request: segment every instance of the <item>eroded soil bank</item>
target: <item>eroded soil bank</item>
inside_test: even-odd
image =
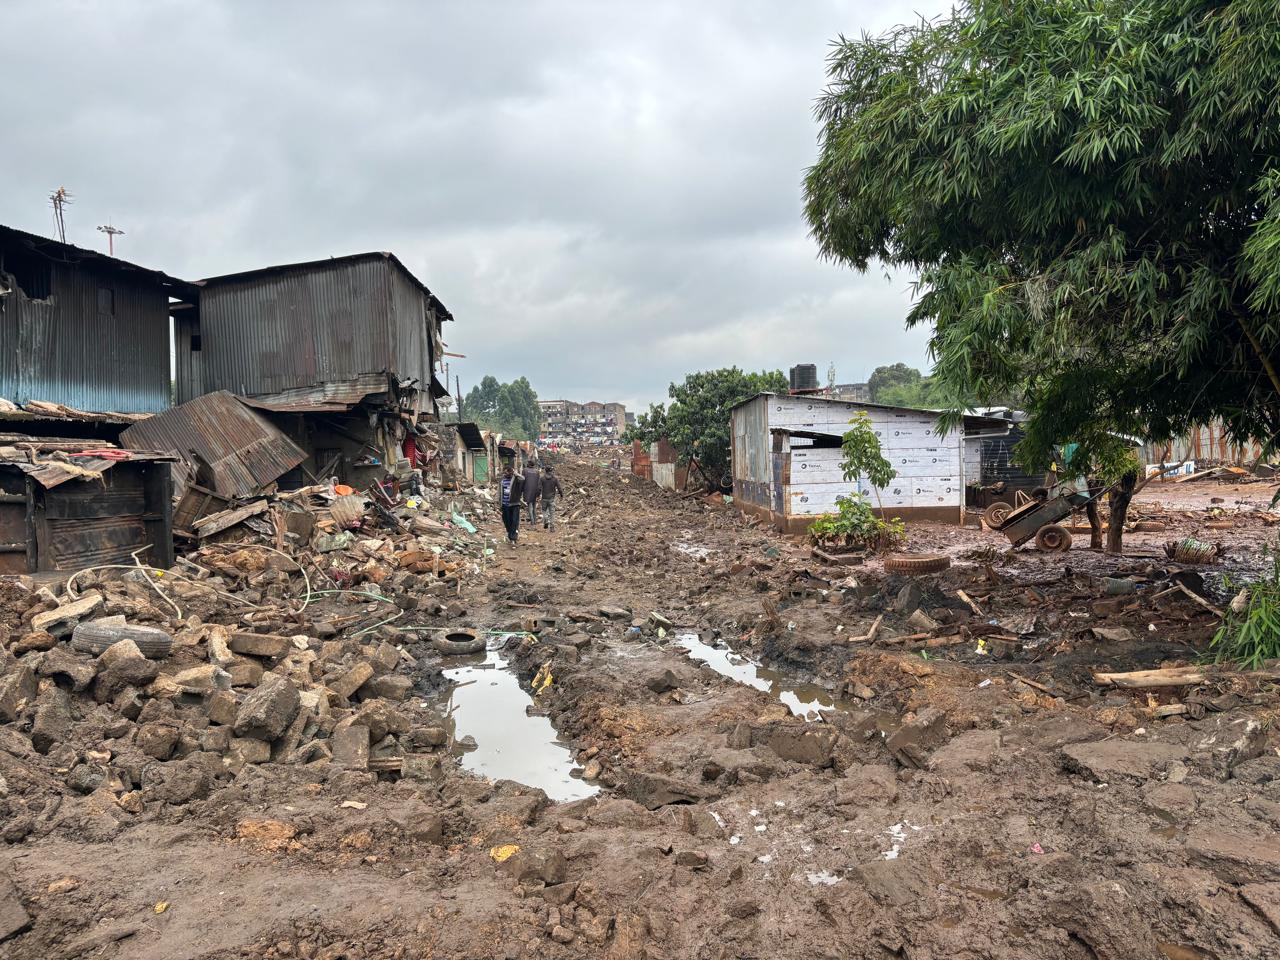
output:
[[[406,654],[392,670],[412,692],[392,713],[362,720],[445,732],[438,763],[415,775],[351,770],[322,753],[205,771],[201,790],[133,753],[142,727],[75,707],[59,748],[36,750],[30,714],[0,726],[0,800],[6,803],[0,909],[20,930],[0,943],[0,957],[209,958],[251,957],[972,958],[1254,958],[1280,954],[1280,758],[1271,720],[1278,702],[1270,679],[1221,673],[1193,686],[1149,691],[1099,688],[1091,673],[1199,662],[1217,620],[1172,583],[1185,582],[1221,606],[1220,573],[1249,567],[1270,535],[1260,490],[1183,485],[1167,510],[1145,501],[1168,531],[1132,536],[1129,557],[1110,559],[1077,547],[1063,556],[1007,551],[996,534],[938,527],[912,530],[912,547],[952,555],[948,572],[914,579],[886,576],[876,563],[834,571],[814,565],[804,547],[747,524],[728,507],[679,498],[589,464],[567,464],[561,530],[528,530],[438,604],[427,603],[378,634]],[[1190,570],[1163,560],[1162,540],[1200,531],[1212,507],[1238,515],[1220,565]],[[136,761],[141,787],[129,804],[71,782],[87,767],[106,770]],[[488,654],[443,657],[428,641],[430,627],[488,630]],[[471,771],[511,771],[548,788],[514,780],[485,780]],[[1193,703],[1189,713],[1157,719],[1154,706]]]

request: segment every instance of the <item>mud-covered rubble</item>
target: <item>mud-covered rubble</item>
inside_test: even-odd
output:
[[[583,465],[566,464],[563,530],[523,532],[519,549],[485,553],[497,512],[480,497],[472,515],[478,533],[405,534],[371,526],[334,554],[361,581],[333,594],[310,553],[286,541],[289,568],[271,540],[206,547],[186,582],[106,570],[75,579],[75,598],[102,597],[82,620],[154,626],[173,639],[164,656],[76,650],[74,622],[35,637],[29,621],[73,600],[61,584],[10,583],[0,595],[11,696],[15,720],[0,723],[0,802],[14,830],[0,907],[13,956],[250,957],[954,957],[1263,957],[1280,939],[1280,773],[1273,679],[1202,663],[1215,616],[1175,584],[1214,605],[1230,601],[1216,579],[1224,564],[1179,569],[1160,556],[1104,559],[1086,553],[960,558],[983,543],[981,531],[963,531],[948,572],[912,578],[815,565],[805,546],[746,523],[726,505],[675,496]],[[559,804],[534,784],[472,775],[462,740],[478,686],[509,700],[482,736],[497,753],[523,748],[528,730],[557,738],[554,776],[571,776],[583,792]],[[1201,679],[1171,688],[1103,686],[1094,675],[1182,665]],[[488,653],[443,656],[427,638],[467,629],[488,640]],[[404,556],[434,537],[452,571],[410,570]],[[355,571],[372,559],[388,573],[380,581]],[[926,527],[911,534],[922,543],[954,535]],[[1197,705],[1194,713],[1159,714],[1172,704]]]

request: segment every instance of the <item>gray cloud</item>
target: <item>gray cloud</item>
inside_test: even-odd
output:
[[[74,192],[68,239],[85,246],[103,246],[93,227],[109,218],[126,230],[118,251],[129,259],[189,278],[367,249],[393,249],[452,309],[459,321],[446,332],[465,386],[488,372],[504,379],[526,374],[541,395],[622,400],[633,406],[664,398],[667,383],[691,370],[734,364],[752,369],[834,361],[841,380],[862,379],[881,362],[926,364],[924,332],[903,330],[910,277],[858,274],[818,261],[801,216],[801,178],[816,149],[811,104],[822,88],[828,43],[837,35],[884,29],[921,9],[903,2],[589,2],[135,3],[6,3],[6,55],[0,63],[6,202],[0,222],[50,234],[46,195],[60,183]]]

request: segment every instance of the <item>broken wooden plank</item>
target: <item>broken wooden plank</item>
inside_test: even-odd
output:
[[[870,642],[874,640],[879,631],[884,619],[884,614],[880,614],[875,620],[865,634],[857,636],[850,637],[847,642],[851,643]]]
[[[194,521],[191,526],[200,538],[204,538],[232,527],[249,518],[265,512],[268,508],[268,502],[264,500],[259,500],[247,505],[215,513]]]
[[[1111,686],[1130,689],[1193,685],[1205,682],[1207,676],[1202,668],[1193,666],[1178,667],[1122,672],[1093,672],[1093,678],[1095,683],[1101,686]]]
[[[974,600],[962,589],[956,589],[956,596],[961,600],[979,617],[985,617],[986,615],[978,603]]]

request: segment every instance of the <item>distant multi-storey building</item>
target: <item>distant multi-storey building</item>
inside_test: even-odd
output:
[[[627,413],[624,405],[620,403],[602,403],[594,401],[583,403],[564,400],[545,400],[538,402],[543,416],[539,440],[546,445],[599,445],[617,442],[625,430],[627,422]]]

